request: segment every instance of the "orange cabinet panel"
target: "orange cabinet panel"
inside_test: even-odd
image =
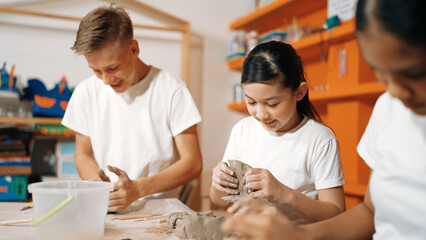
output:
[[[357,43],[356,39],[351,39],[351,40],[336,44],[332,45],[329,50],[328,57],[328,74],[330,82],[330,86],[335,89],[341,89],[356,86],[356,85],[375,81],[374,71],[369,67],[363,59],[362,55]]]

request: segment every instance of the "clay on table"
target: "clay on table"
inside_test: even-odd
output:
[[[186,212],[178,212],[170,214],[167,219],[167,223],[170,227],[175,229],[175,235],[180,239],[212,240],[219,240],[223,239],[224,235],[221,231],[220,228],[221,223],[224,221],[225,217],[217,217],[213,215],[212,211],[206,211],[206,212],[190,214]]]

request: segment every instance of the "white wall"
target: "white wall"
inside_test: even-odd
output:
[[[205,170],[210,170],[220,161],[228,139],[231,128],[236,122],[245,116],[228,110],[226,106],[232,99],[232,85],[239,81],[240,73],[228,70],[225,59],[228,52],[230,37],[228,26],[231,21],[254,10],[254,0],[144,0],[143,2],[190,22],[192,30],[190,88],[203,117],[203,121],[199,128],[201,145]],[[9,70],[12,64],[16,64],[15,72],[23,82],[32,77],[40,78],[50,88],[65,74],[68,79],[69,85],[75,86],[83,79],[91,74],[83,57],[75,56],[70,49],[74,41],[78,22],[57,20],[0,13],[0,63],[7,61]],[[141,30],[136,30],[136,38],[139,42],[141,50],[140,58],[147,63],[166,69],[176,76],[180,76],[181,59],[180,36],[176,34],[172,34]],[[81,17],[96,6],[106,5],[99,1],[67,0],[63,1],[43,0],[1,0],[0,6],[9,7]],[[128,10],[135,24],[161,24],[139,15],[134,10]]]

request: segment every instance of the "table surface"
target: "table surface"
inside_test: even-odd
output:
[[[145,199],[136,201],[126,209],[114,214],[107,214],[104,235],[103,239],[107,240],[128,239],[135,240],[139,239],[178,240],[174,233],[168,230],[166,223],[161,223],[157,220],[119,220],[118,217],[122,216],[146,214],[157,214],[166,215],[175,212],[186,211],[193,214],[192,210],[176,198],[170,198],[168,199]],[[0,202],[0,221],[6,220],[29,219],[34,218],[34,209],[20,210],[27,204],[23,202]],[[9,240],[35,239],[35,228],[28,223],[6,226],[0,225],[0,238]],[[171,233],[160,233],[158,232],[166,232],[168,231]]]

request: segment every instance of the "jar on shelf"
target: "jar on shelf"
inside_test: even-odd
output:
[[[234,86],[234,102],[240,102],[244,101],[244,95],[241,83],[236,83]]]
[[[247,53],[249,53],[253,48],[257,46],[258,42],[258,35],[257,31],[251,30],[253,31],[250,31],[247,35]]]

